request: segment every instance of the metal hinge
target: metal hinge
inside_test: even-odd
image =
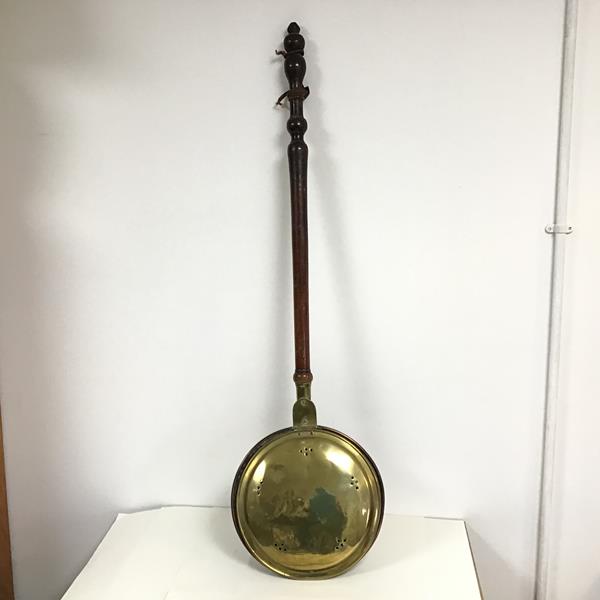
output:
[[[573,233],[573,226],[569,225],[554,224],[550,224],[545,227],[545,232],[549,234],[565,234],[567,235]]]

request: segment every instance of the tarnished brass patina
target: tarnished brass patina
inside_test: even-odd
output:
[[[372,459],[354,440],[335,430],[317,425],[315,407],[310,397],[310,383],[297,383],[297,399],[293,409],[293,427],[278,431],[261,440],[244,458],[234,479],[231,503],[235,527],[246,548],[262,564],[281,575],[296,579],[333,577],[346,571],[365,555],[377,537],[383,517],[384,493],[381,477]]]
[[[294,377],[297,398],[293,408],[293,427],[278,431],[264,438],[246,455],[234,478],[231,502],[234,526],[246,548],[262,564],[282,576],[299,579],[316,579],[333,577],[346,571],[365,555],[377,537],[383,517],[384,501],[383,483],[374,462],[356,442],[338,431],[317,425],[316,410],[311,398],[312,373],[310,369],[308,291],[307,189],[306,180],[308,150],[303,137],[308,127],[302,111],[302,104],[308,95],[308,88],[302,84],[305,71],[304,41],[297,23],[291,23],[284,41],[284,69],[291,88],[278,99],[288,98],[290,114],[287,127],[292,139],[288,147],[291,199],[295,350],[296,366]]]
[[[343,573],[364,556],[377,537],[383,516],[384,496],[381,479],[373,462],[358,444],[340,432],[327,428],[316,426],[280,430],[265,438],[254,447],[243,461],[235,478],[232,495],[232,506],[236,528],[240,537],[251,554],[265,566],[281,575],[292,578],[329,578]]]

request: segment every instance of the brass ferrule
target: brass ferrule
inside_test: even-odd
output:
[[[305,399],[311,401],[311,382],[304,382],[302,383],[296,383],[296,390],[297,400]]]
[[[293,426],[297,429],[313,428],[317,426],[316,417],[316,410],[315,406],[311,400],[311,382],[305,382],[301,383],[297,382],[296,385],[297,395],[297,399],[293,407]]]

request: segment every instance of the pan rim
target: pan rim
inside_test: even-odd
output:
[[[313,430],[323,431],[338,437],[354,446],[362,456],[370,468],[378,485],[380,494],[380,508],[371,542],[365,551],[356,559],[350,562],[345,568],[337,569],[331,574],[328,569],[323,574],[313,572],[309,575],[296,575],[282,571],[272,566],[266,561],[260,558],[247,540],[241,529],[240,520],[237,508],[237,498],[243,474],[254,456],[273,441],[297,430],[293,427],[284,428],[271,433],[260,440],[247,452],[236,472],[231,489],[230,506],[233,521],[236,532],[246,549],[257,562],[270,571],[288,579],[313,580],[333,578],[346,572],[360,562],[372,547],[380,532],[384,516],[385,504],[385,494],[383,480],[380,472],[373,459],[363,446],[346,434],[330,427],[318,425]]]

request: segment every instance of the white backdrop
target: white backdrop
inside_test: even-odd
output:
[[[365,444],[382,470],[390,512],[467,518],[486,600],[530,600],[533,582],[545,367],[551,239],[543,232],[552,215],[563,7],[560,0],[373,2],[143,0],[4,0],[0,10],[2,184],[0,365],[11,525],[18,600],[48,600],[60,597],[118,512],[165,504],[227,505],[231,479],[245,451],[263,435],[290,423],[292,400],[291,282],[285,114],[272,106],[285,87],[281,62],[272,55],[290,19],[298,20],[307,38],[309,183],[314,394],[321,422],[345,431]]]

